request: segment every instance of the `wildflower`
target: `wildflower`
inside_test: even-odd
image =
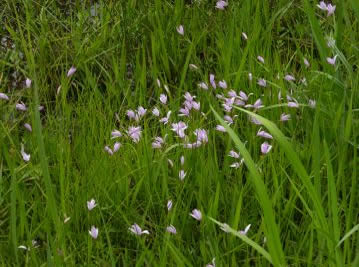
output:
[[[262,101],[261,99],[257,99],[253,105],[251,104],[245,105],[245,107],[250,107],[255,109],[259,109],[265,106],[263,104],[262,106]]]
[[[26,78],[25,83],[26,88],[30,88],[32,83],[32,81],[28,78]]]
[[[140,139],[141,133],[141,128],[140,126],[136,127],[130,126],[127,132],[131,139],[136,143],[138,143]]]
[[[77,69],[73,66],[68,70],[67,77],[71,77],[76,71]]]
[[[182,108],[178,111],[180,112],[179,116],[189,116],[190,112],[190,110],[186,107]]]
[[[183,25],[179,25],[176,29],[179,34],[183,36],[184,34],[184,29]]]
[[[172,200],[168,200],[167,205],[167,209],[169,212],[172,208],[173,204]]]
[[[327,6],[325,2],[323,1],[321,1],[317,6],[318,8],[324,11],[327,11]]]
[[[199,221],[201,221],[202,217],[202,214],[200,210],[196,209],[195,209],[191,211],[193,212],[189,214],[191,215],[189,216],[191,216],[195,219]]]
[[[107,146],[106,145],[104,149],[108,154],[113,155],[113,153],[112,149],[111,149]]]
[[[160,97],[160,101],[162,104],[166,104],[167,102],[167,95],[163,94],[161,94]]]
[[[336,54],[333,58],[327,57],[327,62],[332,65],[334,66],[336,62],[337,55]]]
[[[210,74],[210,80],[211,86],[214,88],[212,89],[216,89],[215,77],[214,74]]]
[[[89,230],[89,232],[90,236],[94,239],[97,239],[99,231],[98,228],[97,229],[94,225],[93,227],[92,225],[91,230]]]
[[[180,162],[181,166],[183,166],[185,161],[185,159],[183,155],[180,157]]]
[[[242,161],[240,162],[236,162],[230,165],[230,167],[235,168],[236,169],[240,167],[242,163]]]
[[[171,111],[168,111],[167,114],[167,116],[159,120],[161,123],[166,124],[168,123],[171,113]]]
[[[30,124],[29,123],[25,123],[24,126],[29,132],[32,132],[32,128]]]
[[[144,109],[142,106],[139,106],[137,110],[137,114],[139,118],[141,118],[146,114],[147,110],[148,109]]]
[[[182,182],[186,176],[187,173],[183,170],[180,170],[179,173],[179,178]]]
[[[180,138],[184,138],[185,137],[185,133],[183,132],[189,127],[183,122],[181,121],[177,123],[172,123],[172,128],[171,130],[176,132],[177,134]]]
[[[26,111],[27,109],[26,105],[22,102],[21,103],[17,103],[16,105],[16,109],[20,111]]]
[[[0,99],[7,100],[9,100],[9,98],[6,94],[2,93],[0,93]]]
[[[126,113],[129,119],[136,119],[136,113],[132,110],[127,110],[127,112]]]
[[[152,111],[152,114],[157,117],[160,115],[160,112],[157,107],[154,107]]]
[[[114,145],[113,150],[114,154],[116,152],[120,149],[121,145],[119,142],[116,142]]]
[[[264,64],[265,62],[263,57],[262,56],[258,56],[257,59],[259,61]]]
[[[252,116],[249,116],[251,122],[257,125],[261,125],[262,124],[259,120]]]
[[[228,6],[228,2],[221,0],[219,1],[217,1],[216,4],[216,8],[222,10],[224,10],[226,6],[227,7]]]
[[[177,234],[176,228],[172,225],[171,225],[167,227],[166,230],[168,232],[172,234]]]
[[[257,84],[262,87],[266,87],[267,85],[266,80],[261,78],[261,79],[258,80]]]
[[[224,128],[222,125],[217,125],[216,128],[216,130],[222,132],[226,132],[225,126]]]
[[[31,155],[26,153],[24,150],[24,146],[25,145],[21,144],[21,154],[24,161],[26,162],[30,161],[30,159]]]
[[[248,101],[249,94],[247,97],[247,94],[245,92],[241,91],[240,90],[239,97],[240,99],[244,101]]]
[[[327,15],[328,17],[332,15],[332,13],[333,15],[336,9],[336,6],[335,5],[333,6],[332,4],[328,4],[327,7],[327,13],[328,11]]]
[[[248,37],[246,33],[244,32],[242,32],[242,36],[244,40],[248,40]]]
[[[193,109],[197,110],[197,112],[200,108],[200,102],[193,101],[192,104]]]
[[[247,235],[248,232],[251,226],[251,224],[250,224],[246,226],[244,230],[239,231],[240,234],[243,235]]]
[[[223,89],[227,89],[227,84],[225,80],[221,80],[223,81],[219,81],[218,86],[219,84],[219,88],[220,87]]]
[[[303,61],[306,67],[310,67],[310,65],[309,61],[305,58],[303,58]]]
[[[249,82],[250,81],[252,81],[253,77],[252,73],[248,73]]]
[[[228,115],[226,115],[225,114],[224,119],[228,124],[229,125],[230,125],[234,122],[232,118]]]
[[[290,114],[288,114],[282,113],[280,117],[280,121],[282,121],[282,122],[290,120],[291,117]]]
[[[215,258],[213,258],[211,263],[207,264],[206,267],[216,267],[215,260]]]
[[[89,211],[90,211],[96,207],[97,205],[95,200],[93,199],[89,200],[91,201],[87,201],[87,207]]]
[[[316,106],[316,101],[311,99],[309,99],[309,101],[308,105],[312,108],[314,109]]]
[[[122,133],[118,130],[113,130],[111,133],[112,139],[122,137]]]
[[[162,147],[162,145],[164,142],[163,138],[159,137],[155,137],[155,140],[152,144],[152,148],[158,149]]]
[[[229,155],[230,157],[238,159],[240,156],[241,155],[233,150],[232,149],[229,153]]]
[[[142,230],[139,225],[135,223],[136,224],[134,224],[129,228],[129,232],[130,231],[134,234],[140,236],[143,234],[147,234],[148,236],[149,232],[148,230]]]
[[[272,135],[265,131],[260,129],[257,133],[257,137],[258,136],[268,139],[273,139]]]
[[[288,75],[285,75],[284,79],[287,81],[295,81],[295,77],[291,75],[287,74]]]
[[[273,147],[266,142],[264,142],[261,146],[261,150],[262,154],[266,154],[269,153],[272,148]]]
[[[195,64],[189,64],[190,69],[195,70],[199,69],[198,68]]]
[[[290,101],[289,103],[288,101],[288,107],[294,108],[298,108],[299,106],[299,104],[298,103],[294,101]]]
[[[208,85],[204,82],[202,82],[198,84],[198,87],[205,90],[208,90]]]
[[[206,130],[202,129],[196,129],[194,133],[196,135],[198,143],[199,142],[204,143],[208,143],[208,136]]]

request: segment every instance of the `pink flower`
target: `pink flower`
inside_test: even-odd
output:
[[[187,173],[183,170],[180,170],[179,173],[179,178],[182,182],[186,176]]]
[[[27,109],[26,105],[22,102],[21,103],[17,103],[16,105],[16,109],[20,111],[26,111]]]
[[[267,132],[263,130],[259,130],[257,133],[257,136],[262,137],[268,139],[273,139],[272,135]]]
[[[332,15],[332,13],[333,15],[336,9],[336,6],[335,5],[333,6],[332,4],[328,4],[327,7],[327,13],[328,11],[327,15],[328,17]]]
[[[136,143],[138,143],[140,139],[141,133],[141,128],[140,126],[136,127],[130,126],[127,132],[131,139]]]
[[[6,94],[2,93],[0,93],[0,99],[7,100],[9,100],[9,98]]]
[[[158,149],[162,147],[162,144],[164,144],[164,142],[163,138],[159,137],[155,137],[155,140],[152,144],[152,148]]]
[[[109,155],[113,155],[113,153],[112,149],[111,149],[107,146],[106,145],[104,149]]]
[[[183,36],[184,34],[184,29],[183,25],[179,25],[176,29],[179,34]]]
[[[161,94],[160,96],[160,100],[162,104],[166,104],[167,102],[167,96],[165,94]]]
[[[114,144],[113,151],[113,153],[117,152],[120,148],[121,147],[121,143],[117,142]]]
[[[261,146],[261,150],[262,154],[266,154],[269,153],[272,148],[273,147],[266,142],[264,142]]]
[[[144,234],[147,234],[148,236],[149,232],[148,230],[142,230],[139,225],[135,223],[136,224],[134,224],[129,228],[129,232],[130,231],[134,234],[140,236]]]
[[[137,110],[138,117],[141,118],[146,114],[147,110],[148,109],[145,109],[141,106],[139,106]]]
[[[233,150],[232,149],[229,153],[229,156],[233,158],[237,158],[236,159],[240,158],[240,154],[236,152]]]
[[[214,74],[210,74],[210,83],[213,89],[216,89],[215,77]]]
[[[202,129],[196,129],[194,133],[196,135],[197,139],[198,142],[203,143],[208,143],[208,136],[206,130]]]
[[[224,128],[222,125],[217,125],[216,128],[216,130],[222,132],[226,132],[225,126]]]
[[[285,122],[283,121],[287,121],[291,119],[291,115],[289,114],[282,113],[280,117],[280,121]]]
[[[87,201],[87,206],[89,211],[90,211],[96,207],[97,205],[95,200],[93,199],[89,200],[91,201]]]
[[[118,130],[113,130],[111,133],[112,139],[122,137],[122,133]]]
[[[172,208],[173,204],[172,200],[168,200],[167,205],[167,209],[169,212]]]
[[[159,120],[160,122],[166,125],[168,123],[171,113],[171,111],[168,111],[167,114],[167,116]]]
[[[219,88],[220,87],[223,89],[227,89],[227,84],[225,80],[221,80],[223,81],[219,81],[218,86],[219,84]]]
[[[229,166],[232,168],[238,169],[242,164],[243,163],[243,159],[239,162],[235,162]]]
[[[193,212],[189,214],[191,215],[189,216],[191,216],[195,219],[199,221],[201,221],[202,217],[202,214],[200,210],[196,209],[195,209],[191,211]]]
[[[215,258],[213,258],[211,263],[207,264],[206,267],[216,267],[215,260]]]
[[[327,11],[327,6],[325,2],[323,1],[321,1],[317,6],[318,8],[324,11]]]
[[[127,112],[126,113],[129,119],[136,119],[136,113],[132,110],[127,110]]]
[[[304,57],[303,61],[306,66],[306,67],[310,67],[310,65],[309,61],[305,58]]]
[[[257,83],[258,85],[262,87],[266,87],[267,85],[266,80],[262,79],[259,79]]]
[[[259,56],[257,57],[258,61],[259,61],[264,64],[265,62],[263,57],[261,56]]]
[[[26,88],[30,88],[32,83],[32,81],[28,78],[26,78],[25,83]]]
[[[177,134],[180,138],[184,138],[185,137],[185,133],[183,132],[189,127],[183,122],[181,121],[177,123],[172,123],[172,128],[171,130],[177,133]]]
[[[217,1],[216,4],[216,8],[222,10],[224,10],[226,6],[227,7],[228,6],[228,2],[221,0],[219,1]]]
[[[225,114],[224,119],[228,124],[229,125],[230,125],[234,122],[232,118],[228,115],[226,115]]]
[[[295,81],[295,77],[291,75],[288,74],[283,78],[287,81]]]
[[[94,225],[93,227],[92,225],[91,230],[89,230],[89,232],[90,236],[94,239],[97,239],[99,231],[98,228],[97,229]]]
[[[257,125],[261,125],[262,123],[254,117],[253,116],[249,116],[251,122]]]
[[[152,114],[157,117],[160,115],[160,112],[157,107],[154,107],[152,111]]]
[[[208,85],[204,82],[202,82],[198,84],[198,87],[205,90],[208,90]]]
[[[327,57],[327,61],[329,64],[334,66],[336,62],[337,55],[336,54],[333,58]]]
[[[67,77],[71,77],[76,71],[77,69],[73,66],[68,70]]]
[[[28,154],[24,151],[24,147],[22,143],[21,146],[21,153],[22,157],[25,162],[29,162],[30,160],[30,156],[31,158],[30,154]]]
[[[171,225],[167,227],[166,230],[168,232],[172,234],[177,234],[176,228],[172,225]]]
[[[29,123],[25,123],[24,126],[29,132],[32,132],[32,128],[30,124]]]

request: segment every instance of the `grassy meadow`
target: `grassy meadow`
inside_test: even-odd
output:
[[[0,266],[317,266],[359,266],[359,189],[358,185],[359,113],[359,1],[343,0],[323,3],[309,0],[217,0],[106,0],[91,1],[69,0],[1,0],[0,9]]]

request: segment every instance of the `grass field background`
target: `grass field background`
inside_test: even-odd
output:
[[[0,100],[0,265],[5,266],[203,266],[209,264],[220,266],[359,266],[358,177],[359,83],[359,3],[355,0],[334,1],[335,12],[331,15],[317,7],[318,2],[308,0],[296,1],[230,0],[223,10],[216,8],[216,1],[204,0],[52,1],[1,0],[0,92],[8,96]],[[178,116],[187,91],[201,108],[192,108],[189,116]],[[208,141],[204,135],[198,148],[186,148],[186,144],[198,144],[195,129],[206,129]],[[128,110],[137,110],[140,105],[148,111],[138,120],[127,117]],[[180,138],[172,128],[180,121],[186,122],[185,138]],[[129,126],[142,127],[139,143],[130,138]],[[228,104],[231,100],[244,100],[230,92],[250,94],[244,105]],[[134,235],[129,229],[135,223],[150,234]],[[155,137],[163,137],[165,141],[158,150],[152,147]],[[113,148],[116,141],[122,145],[112,156],[104,148]],[[195,208],[202,212],[201,221],[189,215]],[[99,229],[97,239],[88,234],[92,225]],[[273,146],[267,154],[261,152],[264,141]],[[93,198],[98,205],[89,211],[86,203]],[[260,128],[274,139],[266,139],[257,135]],[[117,128],[123,137],[111,139],[111,132]],[[21,101],[27,106],[26,112],[15,108]],[[215,75],[216,89],[210,84],[210,73]],[[165,230],[170,224],[176,228],[176,235]],[[250,108],[259,98],[263,108]],[[21,152],[21,145],[31,159],[27,162]],[[167,125],[159,122],[171,111]],[[229,156],[232,150],[240,154],[238,159]],[[290,115],[290,121],[280,120],[282,114]],[[166,105],[160,101],[161,93],[167,96]],[[154,106],[161,112],[158,117],[152,114]],[[32,133],[23,126],[26,122],[32,126]],[[329,64],[327,59],[336,57],[336,64]],[[184,30],[183,36],[176,30],[181,24]],[[241,233],[249,223],[251,227],[246,234]],[[265,87],[259,85],[260,78],[266,81]],[[170,210],[166,207],[170,199],[173,204]],[[206,90],[198,86],[202,82],[206,84]],[[227,114],[234,120],[229,126]],[[68,76],[71,67],[77,71]],[[226,132],[217,131],[220,124]]]

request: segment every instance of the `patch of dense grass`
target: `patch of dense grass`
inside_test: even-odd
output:
[[[0,3],[1,26],[0,71],[0,115],[0,262],[3,266],[81,265],[95,266],[203,266],[214,259],[218,266],[358,266],[358,186],[357,182],[358,118],[359,6],[355,0],[336,1],[336,11],[329,16],[312,1],[267,1],[253,0],[231,1],[221,10],[215,7],[217,1],[159,1],[29,1],[5,0]],[[136,223],[150,234],[137,235],[128,230]],[[173,129],[179,121],[185,122],[184,137]],[[153,148],[154,137],[164,138],[161,148]],[[195,208],[202,212],[201,221],[189,215]],[[130,126],[141,127],[139,142]],[[93,198],[98,205],[89,211],[86,203]],[[114,129],[120,130],[122,137],[110,138]],[[98,236],[89,234],[92,225],[99,229]],[[176,235],[165,230],[170,224],[176,228]],[[179,116],[180,109],[186,108],[190,116]],[[142,116],[137,112],[140,105],[148,111]],[[27,108],[25,112],[15,105],[23,102]],[[210,74],[215,74],[215,89],[210,81]],[[127,110],[133,110],[137,118],[131,119]],[[159,117],[152,113],[154,107],[159,108]],[[71,76],[67,72],[73,66],[77,69]],[[329,64],[327,59],[336,57],[335,64]],[[170,112],[168,123],[160,122]],[[23,126],[26,122],[32,126],[31,132]],[[183,35],[175,29],[183,24]],[[173,203],[171,209],[166,208],[170,199]],[[257,84],[263,78],[267,86]],[[248,233],[241,232],[249,224]],[[258,98],[264,107],[258,108]],[[26,86],[26,78],[32,81]]]

